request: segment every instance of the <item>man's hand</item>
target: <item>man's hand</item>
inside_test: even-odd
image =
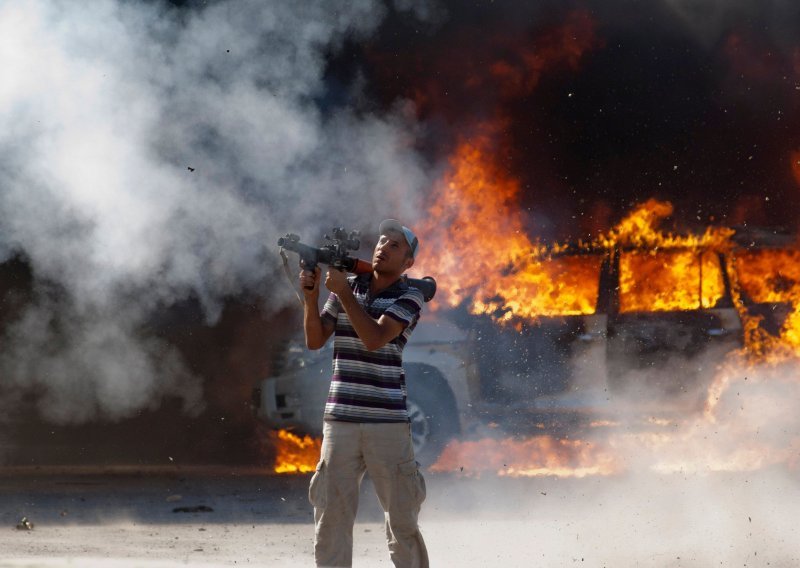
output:
[[[345,272],[334,268],[329,268],[327,272],[325,283],[326,287],[332,292],[341,297],[342,295],[351,290],[350,286],[347,280],[347,276]]]
[[[306,269],[302,270],[299,277],[300,284],[305,298],[304,311],[304,331],[306,339],[306,344],[309,349],[318,349],[323,346],[334,331],[334,323],[327,319],[323,320],[318,309],[321,275],[318,265],[313,272]]]
[[[319,285],[321,277],[321,272],[319,267],[317,266],[313,272],[305,268],[301,271],[299,279],[301,288],[306,299],[316,300],[319,296]]]

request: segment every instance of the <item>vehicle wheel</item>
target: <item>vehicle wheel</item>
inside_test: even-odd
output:
[[[408,393],[407,406],[411,424],[411,434],[416,458],[424,467],[434,463],[447,443],[453,437],[459,433],[459,422],[454,397],[449,387],[441,375],[434,367],[420,364],[407,364],[406,369],[406,378]]]

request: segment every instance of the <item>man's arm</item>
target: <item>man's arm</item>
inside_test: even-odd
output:
[[[320,314],[318,305],[320,276],[320,270],[317,266],[313,274],[306,270],[302,271],[300,277],[300,285],[304,295],[304,331],[307,348],[315,350],[321,348],[331,336],[336,324],[328,319],[323,319]]]
[[[405,324],[391,317],[383,315],[377,320],[371,317],[356,300],[344,274],[334,269],[329,269],[326,284],[338,297],[342,307],[346,312],[355,331],[368,350],[372,351],[384,346],[403,332]]]
[[[406,325],[392,318],[382,315],[376,320],[369,316],[356,300],[351,290],[346,290],[339,298],[343,308],[347,314],[354,329],[368,350],[372,351],[384,346],[403,332]]]

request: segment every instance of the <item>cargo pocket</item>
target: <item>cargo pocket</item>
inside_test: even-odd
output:
[[[324,508],[326,504],[326,481],[325,462],[321,459],[317,464],[315,472],[312,477],[310,483],[308,495],[309,501],[313,507],[320,509]]]
[[[399,489],[403,497],[400,502],[404,504],[406,509],[417,509],[424,501],[426,497],[426,484],[423,476],[419,469],[419,464],[414,460],[398,464],[398,478]]]

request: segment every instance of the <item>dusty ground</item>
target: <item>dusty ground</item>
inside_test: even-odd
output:
[[[754,474],[677,475],[565,480],[549,479],[464,478],[460,476],[427,474],[429,497],[423,510],[422,525],[434,567],[631,566],[771,566],[792,567],[800,565],[800,536],[796,527],[799,484],[790,472],[770,472]],[[177,468],[141,471],[135,468],[47,470],[21,468],[0,470],[0,568],[90,567],[259,566],[280,567],[313,566],[311,512],[306,500],[307,476],[274,476],[253,469]],[[355,533],[355,567],[390,566],[383,541],[380,510],[366,485]],[[34,524],[32,531],[15,528],[24,516]]]

